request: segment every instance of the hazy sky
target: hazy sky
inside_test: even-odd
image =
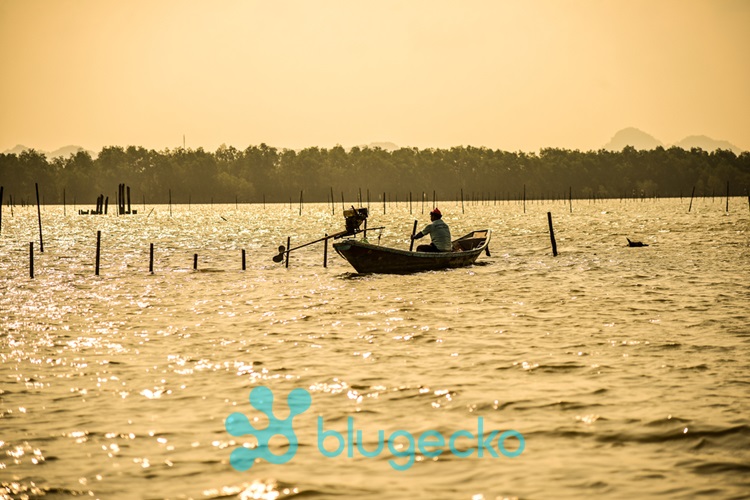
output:
[[[214,1],[0,0],[0,152],[19,144],[47,151],[73,143],[96,151],[106,145],[137,145],[157,149],[180,147],[185,133],[187,146],[213,150],[223,143],[240,148],[264,143],[281,148],[349,146],[385,141],[422,148],[467,145],[531,152],[549,146],[586,150],[600,148],[621,128],[636,126],[668,144],[698,133],[750,148],[750,0],[525,0],[513,1],[319,0]]]

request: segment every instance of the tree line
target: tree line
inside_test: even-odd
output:
[[[745,194],[750,183],[750,153],[737,154],[727,150],[706,151],[699,149],[661,148],[645,151],[627,147],[618,152],[602,150],[585,152],[547,147],[538,153],[513,152],[473,147],[455,147],[448,149],[403,148],[392,151],[366,147],[347,150],[340,146],[329,148],[310,147],[302,150],[279,149],[262,144],[242,150],[222,145],[214,152],[181,148],[158,151],[134,146],[127,147],[113,146],[103,148],[95,158],[83,151],[64,157],[49,158],[36,150],[27,150],[19,154],[0,154],[0,184],[15,201],[33,202],[36,182],[44,194],[45,203],[63,203],[63,190],[69,203],[75,200],[79,205],[94,204],[99,193],[110,197],[113,204],[118,184],[124,183],[131,187],[135,203],[167,203],[170,191],[174,203],[232,203],[236,201],[248,203],[297,201],[301,190],[307,203],[329,201],[332,191],[338,203],[342,192],[348,203],[368,191],[373,201],[381,200],[384,192],[390,200],[406,200],[411,192],[416,201],[424,193],[430,198],[434,191],[441,200],[458,199],[462,190],[466,199],[519,199],[524,191],[527,198],[558,199],[571,195],[575,198],[665,197],[690,196],[694,187],[698,196],[725,195],[728,182],[734,195]]]

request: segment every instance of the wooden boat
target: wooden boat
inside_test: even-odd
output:
[[[489,252],[487,248],[490,241],[491,231],[487,229],[473,232],[453,241],[453,251],[436,253],[411,251],[385,247],[357,240],[351,239],[333,244],[334,249],[360,273],[371,273],[404,274],[422,271],[462,267],[472,265],[483,251]]]

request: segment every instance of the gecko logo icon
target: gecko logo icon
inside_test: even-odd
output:
[[[311,396],[307,390],[299,388],[292,390],[286,400],[289,407],[289,416],[283,420],[277,419],[273,412],[274,394],[268,387],[260,386],[255,388],[250,392],[249,401],[253,407],[267,415],[270,424],[264,429],[255,429],[244,414],[236,412],[228,416],[225,422],[225,427],[228,433],[236,437],[247,435],[254,435],[257,439],[257,447],[252,448],[238,447],[230,454],[230,464],[236,471],[245,471],[251,468],[256,458],[261,458],[272,464],[283,464],[292,459],[296,453],[298,446],[298,442],[292,426],[292,422],[294,417],[306,411],[311,405]],[[288,440],[289,444],[287,451],[279,455],[272,453],[269,447],[269,440],[276,435],[282,435]]]

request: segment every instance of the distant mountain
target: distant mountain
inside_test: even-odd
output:
[[[18,155],[25,151],[29,149],[31,149],[27,147],[19,144],[14,147],[14,148],[3,151],[4,154],[14,154]]]
[[[605,150],[614,151],[620,151],[627,146],[631,146],[638,150],[649,150],[654,149],[659,146],[665,146],[662,142],[647,133],[633,127],[629,127],[619,131],[613,137],[604,147]]]
[[[63,157],[67,157],[72,154],[75,154],[82,151],[86,151],[80,146],[69,145],[58,149],[46,154],[49,158],[53,158],[62,156]],[[89,152],[90,155],[95,156],[92,152]]]
[[[666,148],[674,146],[687,150],[694,148],[698,148],[710,152],[719,149],[732,151],[738,155],[744,151],[740,148],[727,141],[721,140],[716,140],[703,135],[699,135],[689,136],[672,145],[666,145],[651,135],[636,128],[631,127],[618,131],[615,135],[603,148],[612,151],[620,151],[627,146],[631,146],[638,150],[651,150],[657,147],[661,146]]]
[[[726,150],[730,150],[738,155],[744,151],[740,148],[727,141],[721,140],[715,140],[704,135],[697,135],[693,136],[689,136],[673,145],[689,151],[691,148],[699,148],[705,151],[713,151],[719,149]]]
[[[399,146],[391,142],[374,142],[367,145],[361,145],[357,147],[364,148],[368,148],[373,149],[378,148],[388,152],[392,152],[398,150]]]
[[[82,151],[86,151],[85,149],[79,146],[69,145],[50,152],[39,150],[36,151],[43,153],[49,159],[60,157],[67,157],[72,154],[75,154]],[[25,151],[33,148],[18,144],[13,148],[2,152],[5,154],[14,154],[19,155]],[[97,155],[97,152],[89,151],[88,152],[94,159]]]

